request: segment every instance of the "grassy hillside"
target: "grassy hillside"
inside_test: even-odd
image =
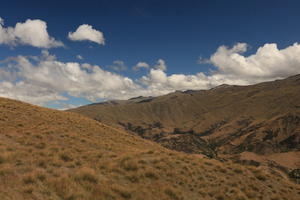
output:
[[[124,128],[143,137],[157,142],[168,148],[191,153],[203,153],[209,156],[237,159],[243,154],[243,159],[247,159],[246,152],[251,152],[257,155],[256,161],[265,159],[268,155],[279,158],[287,152],[293,152],[292,155],[297,155],[298,159],[292,159],[293,164],[288,166],[300,169],[300,74],[289,78],[250,86],[235,86],[223,85],[209,90],[177,92],[155,98],[151,97],[140,97],[125,101],[113,101],[85,106],[70,110],[87,116],[113,126]],[[271,160],[287,167],[283,159]]]
[[[160,199],[214,199],[218,200],[227,199],[239,200],[243,199],[290,200],[297,200],[300,196],[300,187],[273,171],[267,171],[260,168],[243,166],[229,162],[221,162],[204,158],[198,155],[191,155],[165,149],[159,145],[105,125],[77,114],[42,108],[0,97],[0,200],[36,199],[50,199],[54,200],[69,199]]]

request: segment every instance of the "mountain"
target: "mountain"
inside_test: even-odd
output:
[[[156,97],[139,97],[123,101],[111,101],[83,106],[69,111],[82,114],[109,125],[129,131],[147,139],[157,142],[170,149],[191,153],[198,153],[220,159],[230,159],[238,162],[256,165],[262,164],[276,166],[285,171],[300,167],[300,74],[289,78],[247,86],[222,85],[212,89],[196,91],[190,90],[182,92],[178,91],[167,95]]]
[[[0,200],[32,199],[39,200],[83,199],[87,200],[102,199],[184,199],[192,200],[197,199],[264,199],[268,200],[279,199],[297,200],[300,196],[300,187],[274,171],[269,171],[260,167],[244,166],[230,162],[222,162],[212,159],[208,159],[198,155],[192,155],[169,150],[157,144],[82,116],[72,113],[43,108],[8,99],[0,98]]]

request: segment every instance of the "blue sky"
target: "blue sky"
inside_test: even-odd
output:
[[[100,66],[103,70],[112,72],[122,77],[127,77],[137,85],[129,88],[114,88],[114,94],[124,90],[127,95],[115,95],[99,94],[94,97],[90,97],[85,93],[100,92],[106,88],[95,89],[88,91],[83,90],[76,94],[70,94],[68,90],[57,90],[49,85],[51,92],[67,97],[65,100],[52,98],[40,101],[30,100],[30,95],[7,94],[5,89],[0,90],[0,95],[15,98],[37,104],[57,108],[62,108],[62,104],[82,104],[114,98],[125,98],[139,94],[144,95],[159,95],[178,89],[207,89],[221,83],[248,84],[284,77],[299,72],[297,65],[289,66],[287,71],[278,68],[258,69],[257,72],[264,71],[265,73],[253,75],[251,71],[255,62],[251,60],[245,64],[239,63],[233,66],[236,61],[223,63],[223,54],[211,60],[212,55],[216,54],[219,47],[225,45],[227,50],[225,54],[231,58],[233,53],[246,57],[256,54],[257,49],[267,44],[276,44],[277,49],[286,56],[282,62],[291,63],[290,53],[286,54],[280,51],[299,41],[300,33],[299,23],[300,15],[300,1],[284,0],[246,0],[242,1],[232,0],[224,1],[218,0],[202,1],[184,0],[186,1],[153,0],[119,1],[115,0],[56,1],[16,1],[12,0],[2,3],[0,10],[0,16],[4,21],[4,28],[13,27],[18,23],[24,23],[28,19],[34,20],[38,19],[46,22],[48,35],[63,43],[65,47],[45,48],[19,42],[15,44],[5,44],[0,42],[0,60],[18,56],[41,56],[41,51],[47,50],[49,55],[55,55],[57,61],[63,63],[74,62]],[[105,46],[89,41],[73,41],[67,38],[69,32],[75,32],[78,27],[84,24],[91,25],[93,29],[103,33],[105,40]],[[128,70],[117,71],[109,67],[115,61],[123,61]],[[147,69],[131,70],[139,62],[144,62],[150,65]],[[162,58],[168,68],[164,70],[157,68],[157,60]],[[22,76],[14,80],[1,80],[13,83],[24,80],[28,82],[28,77]],[[238,43],[247,45],[236,51],[229,51]],[[10,63],[5,61],[0,67],[5,70]],[[192,77],[201,72],[204,72],[205,77]],[[40,84],[42,80],[34,81],[30,80],[30,84]],[[186,77],[173,77],[169,79],[174,74],[182,75]],[[215,71],[218,76],[213,77],[211,70]],[[33,96],[45,94],[37,91]],[[243,73],[237,72],[242,68],[246,68]],[[76,58],[77,55],[82,55],[83,60]],[[17,61],[16,68],[20,67],[21,63]],[[297,45],[292,52],[296,55]],[[236,78],[236,82],[227,81]],[[273,56],[277,53],[270,50]],[[268,61],[256,59],[264,63]],[[161,81],[162,76],[167,79]],[[258,68],[263,65],[254,65]],[[247,69],[250,73],[247,77]],[[199,62],[200,57],[204,58]],[[187,81],[186,83],[177,83]],[[273,75],[270,71],[274,71]]]

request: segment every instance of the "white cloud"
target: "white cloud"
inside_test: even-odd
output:
[[[68,33],[68,37],[70,40],[77,41],[81,41],[86,40],[94,42],[99,44],[100,45],[104,45],[105,43],[105,41],[103,33],[97,30],[93,29],[93,27],[92,26],[87,24],[82,24],[84,25],[80,25],[75,32],[70,32]]]
[[[38,19],[34,20],[29,19],[27,20],[23,23],[18,23],[13,27],[3,27],[4,25],[4,21],[1,17],[0,20],[0,44],[4,44],[12,46],[20,45],[30,45],[36,47],[43,48],[47,48],[63,46],[63,42],[57,41],[52,37],[50,37],[47,31],[47,26],[46,22],[43,21]]]
[[[300,45],[296,43],[284,49],[279,50],[276,44],[266,44],[258,49],[255,54],[248,56],[241,55],[246,52],[248,45],[244,43],[239,43],[230,48],[221,45],[217,50],[206,62],[215,66],[218,69],[207,75],[201,72],[194,75],[174,74],[168,76],[161,68],[151,69],[149,75],[141,77],[140,81],[147,87],[148,93],[158,94],[170,92],[175,90],[200,89],[208,89],[222,84],[239,85],[246,85],[283,78],[300,73]]]
[[[138,62],[133,68],[134,71],[138,71],[139,69],[144,68],[148,69],[150,67],[148,63],[144,62]]]
[[[148,63],[144,62],[138,62],[132,69],[135,71],[137,71],[143,68],[146,69],[152,68],[154,69],[158,69],[164,71],[168,70],[167,69],[166,62],[162,59],[158,59],[156,65],[152,66],[151,67]]]
[[[84,59],[83,56],[79,55],[77,55],[76,58],[80,60],[83,60]]]
[[[131,79],[102,69],[98,66],[85,63],[81,64],[74,62],[65,63],[56,60],[55,56],[49,55],[48,51],[43,51],[41,56],[20,56],[7,59],[1,63],[7,66],[4,68],[0,66],[0,74],[1,78],[0,85],[0,96],[17,99],[39,105],[45,105],[45,103],[52,101],[64,101],[69,100],[62,94],[66,93],[71,96],[76,97],[82,97],[92,101],[97,101],[97,99],[126,99],[137,95],[141,92],[142,88]],[[67,105],[67,102],[60,105]]]
[[[43,87],[32,82],[23,81],[19,81],[15,83],[8,81],[3,81],[1,82],[0,83],[0,94],[3,98],[4,97],[21,100],[27,102],[34,104],[41,105],[47,102],[57,100],[69,100],[58,92],[49,88]]]
[[[57,101],[68,106],[69,103],[64,95],[67,94],[71,96],[84,98],[94,102],[100,99],[125,99],[137,96],[154,96],[161,95],[172,92],[176,90],[201,89],[208,89],[222,84],[241,85],[245,85],[282,78],[300,73],[300,45],[296,43],[284,49],[279,50],[275,44],[266,44],[258,49],[256,53],[248,56],[243,55],[247,49],[247,45],[243,43],[235,45],[231,48],[224,46],[219,47],[215,53],[208,59],[211,64],[215,65],[216,69],[209,74],[205,74],[201,72],[192,75],[180,74],[167,74],[164,67],[152,67],[147,75],[142,77],[135,81],[127,77],[104,70],[99,66],[86,63],[81,64],[76,62],[59,62],[55,56],[51,55],[45,49],[40,56],[21,56],[8,58],[0,62],[0,96],[18,99],[32,103],[42,105],[50,101]],[[124,65],[124,61],[114,61],[114,65]],[[158,61],[158,65],[165,66],[165,62]]]
[[[13,98],[41,105],[49,101],[62,100],[67,100],[62,94],[65,93],[75,97],[82,97],[91,101],[95,101],[100,98],[109,99],[118,98],[124,95],[124,98],[131,97],[130,95],[136,90],[140,88],[140,86],[136,85],[131,79],[102,69],[99,66],[87,64],[88,63],[82,64],[75,62],[69,62],[65,63],[56,60],[55,56],[47,54],[49,52],[44,52],[40,57],[32,57],[20,56],[9,59],[7,59],[7,63],[1,63],[6,65],[6,68],[1,68],[0,74],[6,77],[4,81],[0,81],[0,95],[6,97]]]
[[[195,75],[173,74],[169,76],[163,71],[160,69],[151,69],[149,74],[147,76],[143,76],[140,80],[141,83],[146,86],[145,94],[152,96],[160,95],[172,92],[176,90],[182,90],[195,89],[193,90],[202,89],[207,89],[211,87],[211,81],[207,76],[202,73],[199,73]]]
[[[243,80],[250,84],[263,81],[272,80],[289,76],[300,72],[300,45],[296,43],[284,49],[279,50],[276,43],[266,44],[259,48],[255,54],[248,56],[243,56],[242,53],[246,52],[247,48],[247,44],[243,43],[239,43],[230,48],[223,46],[219,47],[215,53],[210,57],[210,62],[217,67],[218,73],[236,80],[239,79]]]

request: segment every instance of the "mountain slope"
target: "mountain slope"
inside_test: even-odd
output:
[[[285,165],[282,161],[277,159],[276,162],[290,168],[300,168],[300,74],[290,78],[248,86],[235,86],[223,85],[209,90],[195,91],[177,92],[155,98],[151,97],[144,98],[144,97],[135,98],[127,101],[114,101],[80,107],[69,111],[82,114],[97,120],[116,127],[120,127],[133,132],[143,137],[157,142],[168,148],[191,153],[203,153],[211,157],[216,157],[240,159],[241,156],[246,159],[247,152],[255,153],[261,159],[266,158],[266,154],[279,157],[282,153],[291,152],[295,152],[299,159],[294,159],[293,163],[289,166]]]
[[[247,167],[232,163],[206,159],[198,155],[190,155],[165,149],[159,145],[76,114],[42,108],[12,100],[0,98],[0,200],[31,199],[136,199],[268,199],[284,199],[295,200],[300,198],[300,186],[295,184],[275,172],[253,167]]]

